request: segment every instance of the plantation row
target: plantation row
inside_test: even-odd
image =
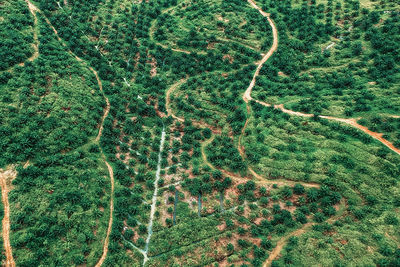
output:
[[[10,185],[10,237],[13,256],[17,266],[54,265],[152,266],[167,265],[197,266],[211,265],[260,266],[266,261],[274,266],[311,264],[328,266],[363,265],[395,266],[398,262],[397,209],[400,203],[398,183],[400,161],[399,156],[356,128],[323,119],[294,117],[252,101],[245,107],[242,95],[250,84],[256,68],[274,41],[268,18],[246,1],[163,0],[135,3],[124,1],[38,1],[34,4],[19,0],[2,4],[1,27],[3,63],[0,69],[0,168],[17,164],[17,177]],[[374,131],[384,133],[384,137],[398,147],[398,87],[398,15],[382,11],[395,9],[399,5],[388,1],[376,2],[347,0],[309,1],[279,1],[259,0],[256,4],[271,15],[279,35],[279,48],[262,66],[252,93],[254,99],[309,113],[348,117],[364,117],[357,122]]]

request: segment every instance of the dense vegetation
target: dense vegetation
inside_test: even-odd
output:
[[[351,126],[317,117],[307,118],[292,116],[252,100],[246,105],[242,97],[252,78],[258,64],[273,42],[269,21],[245,0],[180,0],[132,1],[119,0],[57,1],[37,0],[28,8],[28,2],[17,0],[0,3],[0,55],[0,168],[15,164],[18,172],[9,194],[12,251],[17,266],[96,266],[102,254],[113,200],[112,223],[104,266],[217,266],[262,266],[281,240],[286,240],[281,256],[272,262],[272,266],[348,266],[398,266],[400,257],[398,228],[400,157],[377,140]],[[258,6],[271,15],[279,34],[279,48],[262,67],[251,96],[255,99],[273,104],[284,104],[285,108],[308,113],[354,118],[372,131],[380,133],[396,147],[400,147],[399,63],[400,41],[398,4],[393,1],[345,0],[256,0]],[[112,166],[114,181],[112,193],[106,162]]]
[[[30,44],[34,42],[32,29],[33,23],[33,19],[25,2],[21,0],[13,1],[6,0],[1,2],[0,11],[1,16],[0,19],[0,44],[1,50],[0,55],[1,61],[0,68],[0,72],[7,70],[15,65],[23,62],[33,54],[33,50]],[[4,75],[2,72],[0,75]]]
[[[157,17],[156,24],[153,30],[155,39],[164,44],[173,47],[177,46],[181,48],[196,49],[200,51],[216,45],[220,46],[221,53],[225,53],[230,49],[236,50],[240,52],[230,56],[235,58],[247,53],[255,53],[251,50],[264,51],[269,47],[271,39],[270,32],[264,18],[258,15],[258,12],[252,8],[244,1],[219,1],[200,0],[195,2],[184,2],[179,5],[170,12],[166,12]]]
[[[324,186],[319,190],[314,188],[306,189],[300,183],[292,187],[287,186],[280,188],[276,186],[262,187],[258,186],[252,181],[235,185],[238,194],[232,199],[226,199],[211,210],[206,200],[206,213],[199,219],[194,219],[193,214],[188,216],[176,226],[157,232],[154,236],[152,247],[157,255],[150,264],[151,267],[164,262],[186,265],[196,264],[205,265],[226,259],[228,263],[250,262],[254,265],[260,265],[280,237],[308,222],[321,222],[341,211],[333,207],[340,202],[341,196]],[[190,199],[180,196],[179,201],[190,205]],[[214,195],[207,198],[219,198]],[[195,246],[198,242],[201,246]],[[166,195],[161,198],[165,199]]]
[[[383,112],[394,114],[399,114],[399,78],[398,74],[399,50],[399,26],[400,20],[396,11],[390,13],[362,8],[358,1],[334,1],[330,0],[325,3],[302,1],[301,5],[290,5],[290,1],[265,1],[264,8],[272,13],[279,31],[280,44],[277,53],[264,66],[255,88],[258,98],[273,103],[285,103],[288,108],[309,113],[320,113],[338,116],[358,116],[370,112]]]
[[[400,147],[400,117],[394,117],[386,115],[378,115],[374,114],[373,116],[359,120],[359,123],[376,132],[383,133],[384,138],[391,141],[396,147]]]

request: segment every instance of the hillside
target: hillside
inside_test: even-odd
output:
[[[156,0],[136,1],[116,0],[58,1],[36,0],[3,0],[0,4],[0,115],[1,259],[3,266],[345,266],[400,266],[399,210],[400,206],[400,3],[392,0]]]

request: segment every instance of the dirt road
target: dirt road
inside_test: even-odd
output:
[[[390,149],[396,153],[400,155],[400,149],[395,147],[393,144],[384,138],[382,133],[377,133],[370,130],[368,128],[357,123],[358,119],[353,118],[351,119],[346,119],[338,118],[327,116],[319,116],[322,118],[342,122],[352,126],[362,131],[368,135],[379,141]]]
[[[279,256],[283,248],[287,243],[288,239],[293,236],[299,236],[305,233],[311,226],[315,224],[310,222],[305,224],[304,223],[303,227],[285,236],[279,240],[274,248],[270,253],[268,259],[264,262],[263,267],[267,267],[271,266],[272,262],[273,261]]]
[[[99,88],[106,102],[106,107],[103,114],[98,134],[95,140],[98,141],[99,141],[102,135],[103,130],[104,126],[104,122],[109,113],[110,109],[110,104],[109,100],[104,93],[101,80],[100,79],[96,70],[95,71],[92,67],[88,66],[88,67],[94,74],[98,83]]]
[[[113,219],[113,213],[114,205],[113,201],[114,191],[114,179],[113,170],[109,163],[104,159],[104,161],[108,169],[109,174],[111,181],[111,186],[110,205],[110,215],[109,220],[108,227],[105,240],[103,246],[103,252],[101,257],[95,266],[100,267],[103,263],[107,256],[108,251],[109,239],[110,234],[112,229]]]
[[[267,179],[259,175],[252,169],[249,166],[248,169],[253,177],[257,179],[253,181],[260,186],[269,185],[273,185],[275,184],[279,186],[284,186],[286,185],[293,186],[297,184],[301,184],[305,187],[310,188],[310,187],[319,188],[320,186],[319,184],[310,182],[294,181],[283,179]],[[208,160],[205,149],[209,144],[211,144],[215,137],[214,134],[211,138],[203,142],[201,146],[201,152],[203,161],[207,165],[212,169],[217,169],[221,171],[225,176],[229,177],[239,183],[246,182],[253,179],[251,176],[241,176],[223,169],[214,167]]]
[[[2,192],[2,200],[4,211],[4,216],[2,222],[2,234],[4,243],[4,247],[6,254],[6,259],[5,266],[10,267],[16,266],[15,263],[12,252],[12,248],[10,242],[10,210],[8,198],[9,186],[8,186],[11,182],[16,177],[17,173],[13,167],[10,167],[6,170],[0,169],[0,184]]]
[[[184,121],[184,119],[175,115],[172,111],[172,110],[170,106],[170,97],[171,93],[186,81],[186,79],[183,79],[179,81],[170,86],[168,90],[166,92],[166,105],[167,115],[170,116],[179,121],[182,122]]]
[[[293,232],[292,232],[285,236],[280,239],[269,255],[268,259],[264,262],[263,267],[267,267],[271,266],[272,262],[273,261],[280,255],[283,248],[287,243],[288,239],[293,236],[299,236],[303,234],[316,223],[312,222],[307,222],[309,223],[304,224],[301,228]],[[341,217],[342,217],[346,209],[346,203],[344,199],[342,199],[340,203],[339,210],[338,210],[336,215],[330,218],[325,222],[329,223],[332,223],[339,219]]]
[[[259,75],[259,73],[263,65],[272,55],[276,50],[278,47],[278,33],[275,25],[271,19],[270,20],[269,14],[266,13],[259,8],[252,0],[248,0],[249,3],[255,8],[265,17],[267,17],[269,23],[272,29],[273,33],[273,42],[272,46],[268,52],[262,59],[258,65],[251,82],[249,86],[245,92],[243,96],[243,100],[247,103],[248,103],[248,101],[252,100],[251,93],[252,90],[255,85],[256,79]]]
[[[258,65],[250,84],[243,96],[243,100],[247,103],[252,100],[251,92],[255,85],[256,80],[263,65],[272,55],[276,50],[278,46],[278,33],[276,27],[268,14],[261,10],[252,0],[247,0],[251,5],[259,11],[261,15],[267,18],[273,32],[273,43],[271,48],[268,52],[262,59]],[[108,251],[109,237],[111,232],[113,220],[113,211],[114,205],[113,201],[114,189],[114,182],[113,169],[104,157],[104,160],[109,172],[111,184],[110,207],[110,215],[106,237],[103,246],[103,252],[101,257],[96,265],[98,267],[102,265],[107,256]],[[326,116],[320,116],[323,118],[343,122],[359,129],[381,142],[400,155],[400,151],[389,142],[383,138],[381,134],[375,133],[370,131],[366,128],[358,124],[355,119],[343,119]],[[5,235],[9,236],[9,213],[8,199],[4,200],[4,195],[2,198],[5,208],[5,215],[3,221],[3,236],[6,249],[7,262],[8,266],[15,266],[12,256],[11,247],[9,241],[9,237],[7,242]],[[101,81],[98,76],[97,72],[84,61],[78,57],[69,49],[70,54],[74,55],[76,59],[86,65],[95,75],[100,89],[105,98],[106,104],[96,141],[99,141],[102,136],[104,121],[108,115],[110,108],[110,104],[108,99],[104,94]],[[175,116],[170,108],[170,93],[185,81],[181,80],[169,88],[166,94],[166,103],[167,113],[179,121],[183,121],[185,119]],[[273,106],[288,114],[297,116],[310,117],[315,116],[312,114],[306,114],[285,109],[283,105]],[[285,181],[267,180],[262,183],[283,184],[288,185],[297,182]],[[54,28],[49,20],[45,18],[46,22],[53,30],[56,35],[58,40],[66,47],[66,45],[59,36],[56,29]],[[32,13],[41,11],[28,0],[26,0]],[[7,197],[7,186],[5,182],[0,180],[3,194]],[[238,179],[247,179],[247,177],[240,177],[226,171],[224,171],[225,174]],[[250,167],[250,171],[259,181],[260,184],[264,178],[256,174]],[[306,227],[293,232],[293,234],[300,234],[308,228],[311,224]],[[265,106],[271,106],[270,104],[257,100],[253,100]],[[203,147],[202,148],[202,153],[206,163],[211,165],[206,158]],[[319,186],[316,184],[301,183],[301,184],[314,187]],[[195,123],[206,128],[209,126],[201,123]],[[5,227],[4,221],[8,222],[8,227]],[[281,247],[285,244],[283,240]],[[277,246],[279,250],[277,256],[280,252],[279,246]],[[244,133],[245,127],[241,133]]]
[[[101,151],[102,155],[104,159],[104,163],[106,164],[109,173],[111,186],[110,199],[110,214],[108,227],[105,239],[103,246],[103,252],[101,257],[95,267],[100,267],[103,263],[106,257],[108,252],[109,238],[111,232],[113,221],[113,211],[114,205],[113,201],[114,195],[114,181],[113,170],[111,166],[107,161],[105,156],[102,150]],[[106,102],[106,107],[104,111],[100,125],[98,134],[95,140],[97,143],[100,139],[103,131],[105,118],[107,117],[110,110],[110,103],[108,97],[104,93],[101,81],[96,70],[93,69],[88,63],[77,56],[69,49],[67,48],[69,53],[76,58],[76,60],[82,63],[92,71],[95,76],[98,83],[99,88]],[[46,23],[51,27],[57,38],[65,48],[67,46],[63,40],[59,37],[57,30],[53,26],[47,17],[45,17]],[[31,12],[38,12],[43,14],[40,9],[39,9],[32,3],[28,0],[26,0],[27,3]]]
[[[258,10],[262,15],[262,16],[267,17],[268,20],[273,32],[273,44],[271,48],[268,52],[263,58],[256,70],[249,86],[245,92],[243,96],[243,100],[247,103],[251,100],[253,100],[260,104],[264,106],[270,107],[271,104],[257,100],[254,100],[251,96],[251,92],[255,85],[256,79],[259,75],[260,70],[264,64],[276,50],[278,46],[278,33],[273,21],[269,18],[269,14],[268,14],[260,9],[253,0],[248,0],[252,7]],[[328,116],[318,116],[325,119],[332,120],[345,123],[362,131],[383,144],[396,153],[400,155],[400,149],[395,147],[392,143],[382,137],[383,134],[370,131],[369,129],[357,123],[357,119],[347,119],[339,118]],[[287,114],[295,116],[308,117],[312,117],[316,115],[310,114],[299,112],[294,111],[286,109],[283,104],[278,105],[274,105],[274,108],[278,109]],[[240,142],[242,138],[240,136],[239,141],[239,151],[243,154],[243,149]],[[242,136],[244,132],[242,129]],[[247,126],[247,120],[245,126]]]
[[[28,61],[33,61],[38,58],[39,54],[39,48],[38,50],[39,43],[37,31],[38,31],[38,20],[36,14],[37,10],[35,6],[31,5],[29,1],[25,1],[28,5],[28,7],[34,18],[34,22],[33,31],[34,42],[32,45],[34,49],[34,52],[30,58],[28,58]],[[24,67],[25,63],[24,63],[19,64]]]

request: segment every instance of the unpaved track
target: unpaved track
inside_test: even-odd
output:
[[[106,107],[104,111],[98,134],[95,140],[98,141],[99,141],[102,135],[103,130],[104,126],[104,122],[109,113],[110,109],[110,104],[109,100],[105,95],[103,90],[102,83],[98,75],[97,71],[95,71],[92,67],[88,66],[89,68],[94,74],[98,83],[98,85],[104,98],[106,102]]]
[[[320,184],[311,182],[293,181],[285,179],[267,179],[264,177],[258,174],[250,167],[248,167],[248,169],[253,176],[258,180],[258,184],[266,184],[264,185],[272,184],[276,184],[282,186],[288,185],[293,186],[297,185],[295,184],[300,184],[304,186],[305,187],[312,188],[310,187],[316,188],[320,188]]]
[[[110,234],[112,229],[113,219],[113,213],[114,205],[113,201],[114,189],[114,179],[113,170],[109,163],[107,162],[105,158],[104,157],[104,161],[107,166],[109,173],[111,181],[111,187],[110,206],[110,214],[107,232],[105,240],[103,246],[103,252],[101,257],[98,262],[95,266],[100,267],[103,263],[107,256],[108,251],[109,239]]]
[[[170,86],[170,87],[166,92],[166,105],[167,115],[170,116],[179,121],[182,122],[184,121],[184,119],[175,115],[172,111],[172,110],[170,106],[170,96],[173,91],[183,84],[186,80],[187,79],[183,79],[179,81]]]
[[[388,115],[389,117],[394,118],[400,118],[400,116],[398,115]]]
[[[252,100],[251,93],[252,89],[254,88],[256,79],[262,66],[269,58],[277,48],[278,42],[278,36],[276,28],[273,22],[269,17],[269,15],[260,9],[253,0],[248,0],[249,3],[260,12],[263,16],[267,18],[273,31],[273,36],[274,40],[271,48],[268,53],[264,57],[258,66],[251,82],[244,94],[243,99],[247,104],[248,117],[245,124],[238,142],[238,149],[242,157],[246,155],[244,149],[241,145],[241,140],[249,121],[250,111],[248,102]],[[318,116],[322,118],[342,122],[348,124],[360,130],[381,142],[390,149],[400,155],[400,150],[396,148],[388,141],[382,137],[382,134],[373,132],[369,130],[365,127],[357,123],[357,119],[344,119],[327,116]],[[272,262],[280,253],[287,241],[292,236],[297,236],[302,234],[315,223],[310,222],[304,225],[302,228],[295,231],[284,237],[278,241],[277,245],[270,254],[267,260],[264,262],[263,267],[270,266]],[[278,109],[285,113],[296,116],[307,117],[313,117],[315,114],[308,114],[285,109],[283,104],[279,105],[274,105],[274,108]],[[340,210],[337,215],[328,220],[328,222],[332,222],[341,216],[346,208],[344,200],[342,200]],[[257,178],[262,180],[264,178],[254,172],[249,166],[250,172]],[[259,104],[270,107],[272,105],[261,101],[255,100]]]
[[[33,55],[29,58],[28,57],[28,61],[33,61],[38,58],[39,54],[39,48],[38,50],[39,43],[37,31],[38,31],[38,20],[36,14],[37,10],[35,6],[31,5],[29,1],[26,1],[28,7],[34,18],[34,25],[33,30],[34,44],[33,42],[34,51]],[[21,63],[20,66],[24,66],[25,64],[26,63]]]
[[[248,87],[243,96],[244,101],[247,103],[252,100],[251,93],[260,70],[264,64],[276,50],[278,45],[278,35],[277,30],[273,22],[270,18],[268,14],[261,10],[252,0],[248,0],[249,3],[260,12],[263,16],[267,18],[273,30],[273,44],[271,48],[268,52],[262,59],[257,68],[249,87]],[[110,175],[111,185],[110,215],[108,229],[103,248],[103,253],[99,261],[96,265],[96,267],[100,267],[103,263],[107,255],[108,250],[109,238],[112,227],[113,219],[113,203],[114,183],[113,170],[109,163],[104,158],[105,164],[106,164]],[[322,116],[322,118],[345,122],[363,131],[383,143],[398,154],[400,154],[400,151],[389,142],[377,134],[370,131],[364,127],[358,124],[354,121],[351,122],[344,119]],[[104,94],[101,82],[96,71],[84,61],[78,57],[69,49],[70,54],[74,55],[77,60],[83,62],[95,75],[101,91],[104,96],[107,105],[105,110],[96,140],[98,142],[102,134],[104,121],[108,114],[110,109],[110,104],[108,99]],[[292,115],[312,117],[312,114],[305,114],[284,109],[283,105],[274,106],[274,107]],[[170,88],[167,92],[167,113],[178,120],[182,121],[184,119],[174,116],[169,108],[169,95],[178,85],[173,88]],[[45,18],[48,25],[52,28],[58,39],[62,44],[63,46],[68,47],[59,36],[57,30],[54,28],[49,20]],[[28,0],[26,0],[31,11],[32,12],[42,12]],[[270,184],[272,183],[279,184],[280,182],[273,180],[263,182]],[[206,163],[211,165],[206,159],[204,151],[204,146],[202,146],[202,152]],[[270,104],[256,100],[255,101],[265,106],[271,106]],[[304,183],[300,182],[301,184],[314,187],[319,185]],[[230,177],[237,178],[238,176],[233,175],[223,170],[224,173],[228,173]],[[13,260],[9,263],[14,265],[8,265],[10,266],[16,266]],[[286,185],[292,183],[289,181],[283,181]],[[9,209],[8,211],[8,232],[9,230]],[[301,229],[293,233],[301,234]],[[258,178],[264,179],[258,175],[254,175]],[[3,238],[4,236],[4,224],[3,222]],[[3,192],[4,192],[3,183],[1,183]],[[12,259],[11,247],[9,246],[10,251]],[[243,179],[243,176],[238,178]],[[203,126],[205,124],[199,123]],[[8,263],[8,256],[7,258],[7,265]],[[207,124],[206,127],[210,127]],[[7,206],[8,204],[8,198],[7,200]],[[6,245],[6,239],[5,241],[5,247]]]
[[[273,261],[279,256],[283,248],[286,244],[288,239],[293,236],[299,236],[305,233],[311,226],[315,224],[310,222],[305,224],[304,223],[303,227],[295,231],[290,233],[279,240],[274,248],[270,253],[268,259],[264,262],[263,267],[267,267],[271,266],[272,262]]]
[[[104,121],[108,114],[110,110],[110,105],[109,100],[105,94],[103,90],[102,84],[97,72],[85,61],[80,58],[73,53],[67,46],[63,40],[59,37],[57,30],[53,26],[46,16],[43,15],[47,24],[51,27],[57,38],[63,46],[67,48],[69,53],[76,58],[76,60],[82,63],[92,71],[95,76],[98,83],[99,88],[106,102],[106,106],[99,129],[98,135],[95,140],[97,143],[100,139],[103,131]],[[104,163],[106,164],[109,173],[111,186],[110,199],[110,214],[108,227],[105,239],[103,246],[103,252],[101,257],[98,262],[95,266],[100,267],[103,263],[106,258],[108,251],[109,241],[109,237],[112,229],[113,219],[113,213],[114,205],[113,201],[114,195],[114,179],[113,170],[111,166],[107,161],[101,148],[101,153],[104,159]],[[42,13],[40,9],[39,9],[32,3],[28,0],[26,0],[31,11]]]
[[[110,105],[109,100],[104,93],[101,80],[100,79],[96,70],[93,69],[87,62],[83,60],[72,52],[58,34],[57,30],[54,27],[48,19],[49,18],[45,17],[45,20],[47,24],[51,27],[57,38],[61,43],[64,47],[68,48],[68,53],[75,57],[76,60],[82,63],[92,71],[95,76],[98,83],[99,88],[106,102],[106,107],[103,114],[98,134],[95,140],[99,141],[102,134],[104,122],[105,118],[107,117],[110,110]],[[28,0],[26,0],[31,10],[33,10],[37,12],[42,12]]]
[[[288,185],[293,186],[297,184],[300,184],[304,186],[309,188],[311,187],[319,189],[320,185],[316,183],[298,181],[294,181],[283,179],[267,179],[259,175],[253,170],[249,167],[250,172],[256,179],[254,182],[261,186],[275,185],[282,186]],[[207,165],[212,169],[218,169],[227,176],[238,182],[246,182],[253,179],[251,177],[243,176],[236,175],[236,174],[220,168],[217,168],[208,161],[205,149],[214,139],[215,135],[214,134],[211,138],[201,144],[201,152],[203,161]]]
[[[323,118],[336,121],[343,122],[352,126],[362,131],[368,135],[379,141],[390,149],[396,153],[400,155],[400,149],[395,147],[391,142],[382,137],[384,135],[381,133],[377,133],[370,130],[368,128],[357,123],[357,119],[351,118],[353,119],[346,119],[338,118],[327,116],[321,116],[319,117]]]
[[[11,184],[11,181],[16,177],[17,173],[13,167],[8,168],[10,169],[4,170],[0,169],[0,184],[2,192],[2,200],[4,211],[4,216],[2,222],[2,234],[4,243],[4,247],[6,254],[6,259],[5,266],[12,267],[16,266],[15,263],[12,252],[12,248],[10,242],[10,209],[9,205],[8,196],[9,189],[8,184]]]
[[[265,18],[266,16],[268,20],[273,32],[273,44],[271,48],[268,52],[263,58],[258,66],[251,82],[249,86],[245,92],[243,96],[243,100],[248,104],[249,101],[252,100],[264,106],[271,107],[271,104],[257,100],[254,100],[251,96],[251,92],[255,85],[256,79],[259,74],[259,72],[263,65],[270,57],[276,50],[278,46],[278,33],[276,27],[271,19],[267,13],[261,10],[256,4],[253,0],[248,0],[252,7],[256,8]],[[320,115],[319,117],[326,119],[345,123],[358,129],[362,131],[373,138],[379,141],[390,149],[396,153],[400,155],[400,149],[395,147],[392,143],[382,137],[383,134],[370,131],[369,129],[357,123],[357,119],[345,119],[328,116],[324,116]],[[295,116],[308,117],[312,117],[316,115],[312,114],[308,114],[285,109],[283,104],[278,105],[274,105],[274,108],[278,109],[285,113]],[[241,140],[241,136],[239,139],[239,151],[242,150],[240,142]],[[247,120],[245,125],[247,127]],[[245,132],[242,130],[242,134]]]
[[[245,92],[243,96],[243,100],[247,103],[251,100],[252,100],[251,93],[252,90],[255,85],[256,79],[263,65],[272,55],[276,50],[278,46],[278,33],[274,23],[273,22],[270,18],[268,14],[261,10],[252,0],[248,0],[249,3],[255,8],[265,17],[267,17],[269,23],[272,29],[273,33],[273,42],[272,46],[268,52],[262,59],[257,67],[257,68],[254,74],[251,82],[249,86]]]
[[[309,222],[305,224],[301,228],[295,231],[290,233],[279,240],[274,248],[269,255],[268,259],[264,262],[263,267],[267,267],[271,266],[272,262],[279,256],[283,248],[287,243],[288,239],[293,236],[299,236],[303,234],[310,228],[317,223],[313,222]],[[339,210],[338,210],[336,215],[328,219],[326,222],[331,224],[337,220],[341,217],[342,217],[346,209],[346,203],[344,199],[342,199],[340,203]]]

